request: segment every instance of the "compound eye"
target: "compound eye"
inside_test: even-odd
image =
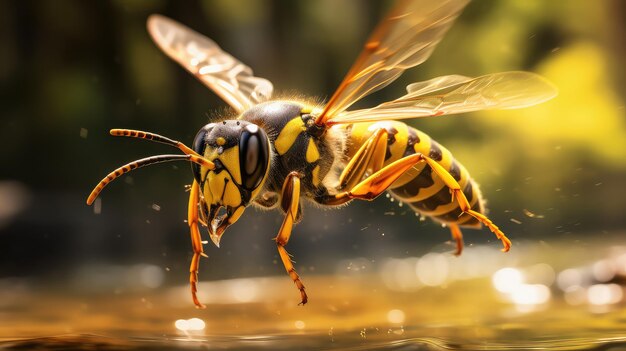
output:
[[[253,190],[259,186],[266,172],[269,162],[269,148],[268,139],[265,133],[255,125],[250,125],[243,129],[239,143],[239,156],[242,179],[242,185],[249,190]]]
[[[206,148],[207,142],[206,143],[209,132],[214,128],[214,122],[205,126],[199,130],[195,137],[193,142],[192,149],[197,153],[202,156],[204,156],[204,152]],[[201,166],[195,163],[191,163],[192,171],[194,175],[195,180],[199,183],[201,183]]]

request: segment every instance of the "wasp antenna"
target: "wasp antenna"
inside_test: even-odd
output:
[[[129,163],[114,170],[101,180],[92,191],[87,199],[87,205],[91,205],[105,186],[118,177],[135,169],[153,164],[172,161],[187,160],[212,169],[215,165],[213,163],[201,157],[194,155],[158,155],[137,160]]]
[[[130,137],[148,140],[157,142],[169,145],[176,147],[188,155],[194,155],[198,157],[203,157],[181,142],[154,133],[136,130],[124,129],[111,129],[110,134],[114,136],[119,136]]]

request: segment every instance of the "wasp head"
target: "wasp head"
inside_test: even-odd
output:
[[[245,207],[253,200],[263,187],[269,170],[270,156],[269,138],[265,132],[255,124],[245,121],[230,120],[222,122],[208,124],[199,131],[194,140],[193,150],[215,164],[213,170],[197,164],[192,164],[192,169],[195,179],[199,183],[203,198],[200,209],[207,222],[211,239],[218,247],[222,235],[228,226],[236,222],[244,211]]]

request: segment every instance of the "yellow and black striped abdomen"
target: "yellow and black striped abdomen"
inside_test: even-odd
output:
[[[471,178],[468,172],[453,156],[448,150],[424,133],[401,122],[393,121],[391,122],[363,123],[355,124],[348,128],[348,154],[350,158],[376,129],[385,128],[388,133],[388,142],[384,165],[386,165],[399,159],[416,153],[420,153],[435,160],[457,180],[474,211],[484,213],[483,199],[477,185]],[[479,223],[475,218],[465,214],[460,216],[461,210],[456,201],[452,202],[452,196],[449,189],[424,161],[398,179],[389,189],[389,193],[395,198],[404,203],[420,214],[444,223],[453,223],[463,226],[480,227]]]

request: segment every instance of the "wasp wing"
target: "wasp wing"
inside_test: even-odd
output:
[[[171,19],[160,15],[150,15],[147,24],[148,31],[157,45],[171,58],[177,62],[215,92],[231,106],[240,113],[253,106],[270,98],[273,91],[273,86],[271,82],[265,79],[253,76],[251,68],[242,63],[229,54],[223,51],[214,41]]]
[[[557,95],[557,89],[544,78],[534,73],[513,71],[492,74],[474,78],[455,75],[441,77],[407,86],[407,94],[395,100],[381,104],[373,108],[346,112],[330,121],[329,124],[339,124],[415,118],[453,114],[488,109],[510,109],[528,107],[549,100]]]
[[[418,65],[427,59],[469,0],[445,0],[437,1],[427,0],[407,1],[398,1],[398,3],[378,26],[367,41],[362,52],[330,100],[316,120],[316,124],[321,125],[332,120],[356,101],[369,94],[386,86],[397,78],[407,69]]]

